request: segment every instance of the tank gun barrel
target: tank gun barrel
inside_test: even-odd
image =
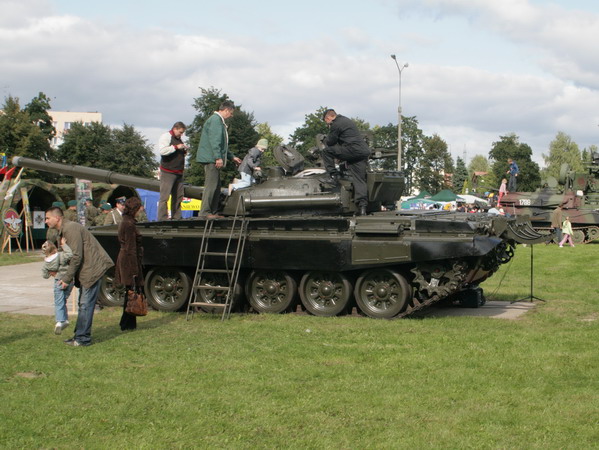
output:
[[[76,165],[64,164],[38,160],[19,156],[15,156],[12,161],[15,166],[22,167],[63,175],[72,176],[76,178],[87,179],[91,181],[112,184],[117,184],[159,192],[160,190],[160,184],[159,180],[143,178],[138,176],[128,175],[106,170]],[[202,199],[203,188],[198,186],[184,185],[184,195],[191,198]]]

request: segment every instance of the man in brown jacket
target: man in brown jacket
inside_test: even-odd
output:
[[[562,208],[563,204],[560,204],[552,211],[551,216],[551,226],[552,230],[555,235],[556,243],[561,242],[562,238]]]
[[[57,207],[51,207],[46,212],[46,223],[49,228],[57,230],[60,237],[64,237],[73,254],[66,273],[60,280],[62,287],[66,288],[73,280],[80,289],[78,304],[79,308],[74,337],[64,342],[68,345],[77,346],[86,346],[91,345],[91,332],[94,310],[98,295],[102,277],[107,270],[115,264],[92,234],[84,227],[78,223],[65,219],[62,210]]]

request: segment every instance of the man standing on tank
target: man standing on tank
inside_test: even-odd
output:
[[[517,179],[519,172],[519,168],[515,161],[514,162],[512,158],[508,158],[507,162],[509,163],[509,168],[506,174],[509,174],[509,179],[507,188],[508,192],[516,192],[517,186]]]
[[[159,139],[159,150],[161,155],[160,168],[160,194],[158,208],[158,221],[168,220],[167,208],[169,196],[171,197],[171,218],[176,219],[181,218],[181,203],[184,195],[183,184],[183,176],[188,146],[182,142],[182,136],[187,128],[184,123],[179,121],[174,124],[171,130],[161,135]]]
[[[228,135],[225,120],[232,117],[236,107],[232,101],[224,100],[216,112],[205,121],[202,130],[196,160],[204,166],[205,177],[201,208],[199,214],[200,217],[214,218],[218,212],[219,198],[221,185],[220,170],[226,166],[227,159],[233,160],[238,166],[241,162],[241,159],[232,154],[229,150],[228,145]]]
[[[366,174],[370,150],[364,138],[353,121],[346,117],[338,114],[332,109],[327,109],[323,115],[323,119],[329,127],[329,132],[323,142],[326,147],[322,151],[322,157],[327,176],[320,178],[324,185],[336,186],[340,177],[340,173],[335,166],[335,158],[348,169],[354,188],[354,199],[360,215],[365,215],[368,202],[366,179]]]

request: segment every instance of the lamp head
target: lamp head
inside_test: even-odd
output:
[[[394,54],[392,54],[390,55],[393,60],[396,60],[396,55]]]

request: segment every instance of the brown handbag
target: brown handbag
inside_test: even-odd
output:
[[[146,298],[142,292],[137,292],[134,290],[127,290],[127,303],[125,311],[132,315],[139,316],[143,316],[147,315],[148,311],[148,307]]]

